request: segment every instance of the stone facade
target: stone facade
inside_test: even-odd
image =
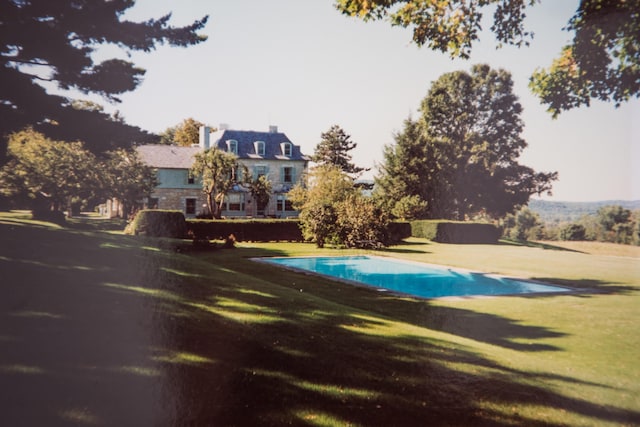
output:
[[[213,133],[206,126],[200,129],[200,145],[189,147],[182,147],[166,145],[144,145],[136,147],[143,162],[157,170],[159,183],[149,199],[144,201],[144,207],[151,208],[182,211],[186,217],[191,218],[208,211],[206,204],[206,196],[202,190],[202,185],[197,177],[192,177],[189,171],[196,154],[213,147],[236,155],[239,162],[245,166],[254,179],[263,174],[271,181],[273,195],[263,211],[258,212],[255,200],[252,199],[249,189],[239,185],[226,196],[221,212],[223,217],[253,217],[258,216],[281,217],[295,217],[299,213],[293,210],[286,194],[302,180],[307,169],[309,158],[301,153],[299,146],[293,144],[284,133],[278,132],[277,127],[271,126],[268,132],[221,130]]]
[[[186,189],[156,188],[147,202],[147,207],[168,210],[180,210],[188,217],[192,218],[199,214],[203,213],[206,209],[206,197],[201,189]]]

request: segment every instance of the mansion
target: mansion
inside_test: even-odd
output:
[[[277,218],[295,217],[299,214],[292,207],[287,197],[288,192],[302,179],[307,170],[310,159],[302,154],[298,145],[294,145],[284,133],[278,131],[277,126],[270,126],[269,132],[246,131],[223,129],[213,132],[207,127],[201,127],[198,146],[187,147],[168,145],[141,145],[136,148],[142,161],[148,165],[156,169],[159,183],[149,199],[144,202],[146,207],[167,210],[181,210],[187,218],[192,218],[207,211],[206,200],[201,181],[189,173],[195,154],[213,147],[237,155],[239,163],[245,165],[254,180],[264,174],[272,185],[272,196],[264,211],[258,211],[256,202],[247,188],[237,184],[226,196],[222,210],[222,216],[228,218],[266,216]]]

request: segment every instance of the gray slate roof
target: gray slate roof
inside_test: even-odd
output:
[[[142,161],[148,165],[155,168],[174,169],[189,169],[193,163],[193,156],[202,150],[199,146],[188,147],[167,145],[159,145],[143,145],[135,147]]]
[[[294,145],[284,133],[278,132],[274,133],[266,132],[227,130],[221,130],[210,134],[210,146],[216,146],[223,151],[227,151],[227,140],[234,140],[238,141],[238,150],[237,154],[240,159],[291,160],[305,161],[310,160],[301,153],[299,146]],[[167,169],[188,169],[192,166],[194,155],[203,149],[199,146],[193,146],[189,147],[157,144],[137,145],[136,149],[142,161],[151,167]],[[254,142],[261,141],[265,142],[265,155],[261,156],[256,154]],[[285,157],[282,152],[281,143],[287,142],[292,144],[291,157]]]
[[[301,160],[305,161],[309,159],[301,153],[299,146],[293,144],[285,134],[281,132],[265,132],[232,130],[220,130],[210,134],[210,142],[212,146],[216,146],[223,151],[227,151],[227,140],[236,140],[238,143],[238,149],[237,154],[239,158],[252,159],[281,160]],[[257,155],[255,149],[254,142],[261,141],[265,142],[265,151],[264,156]],[[283,156],[281,144],[286,142],[292,144],[292,150],[290,158]]]

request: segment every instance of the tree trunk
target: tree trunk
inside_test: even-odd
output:
[[[218,208],[217,204],[214,202],[212,193],[210,192],[206,192],[207,198],[207,202],[208,208],[213,218],[219,219],[220,215],[217,208]]]
[[[224,197],[222,197],[222,198],[218,205],[216,205],[217,213],[217,214],[216,218],[219,219],[221,218],[221,214],[224,202]]]

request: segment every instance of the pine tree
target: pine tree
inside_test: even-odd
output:
[[[333,165],[339,167],[342,171],[355,177],[368,169],[356,166],[352,162],[352,156],[348,153],[358,145],[351,140],[351,136],[346,133],[340,126],[334,125],[328,131],[321,134],[321,141],[316,147],[314,153],[313,160],[321,165]]]
[[[185,47],[202,42],[207,38],[197,33],[207,23],[207,16],[185,27],[173,27],[169,25],[170,15],[142,22],[131,22],[123,18],[125,11],[135,5],[135,0],[55,0],[0,0],[1,19],[0,78],[0,135],[6,135],[29,126],[51,138],[59,140],[83,140],[88,148],[95,152],[128,146],[134,141],[149,141],[153,136],[95,108],[85,108],[80,104],[73,102],[73,96],[53,95],[41,84],[52,85],[69,93],[97,94],[110,102],[119,102],[119,95],[133,90],[141,83],[145,70],[124,59],[108,59],[98,63],[94,62],[93,53],[103,45],[118,46],[126,55],[136,51],[150,52],[159,44]],[[0,148],[0,156],[4,155],[4,142]]]

